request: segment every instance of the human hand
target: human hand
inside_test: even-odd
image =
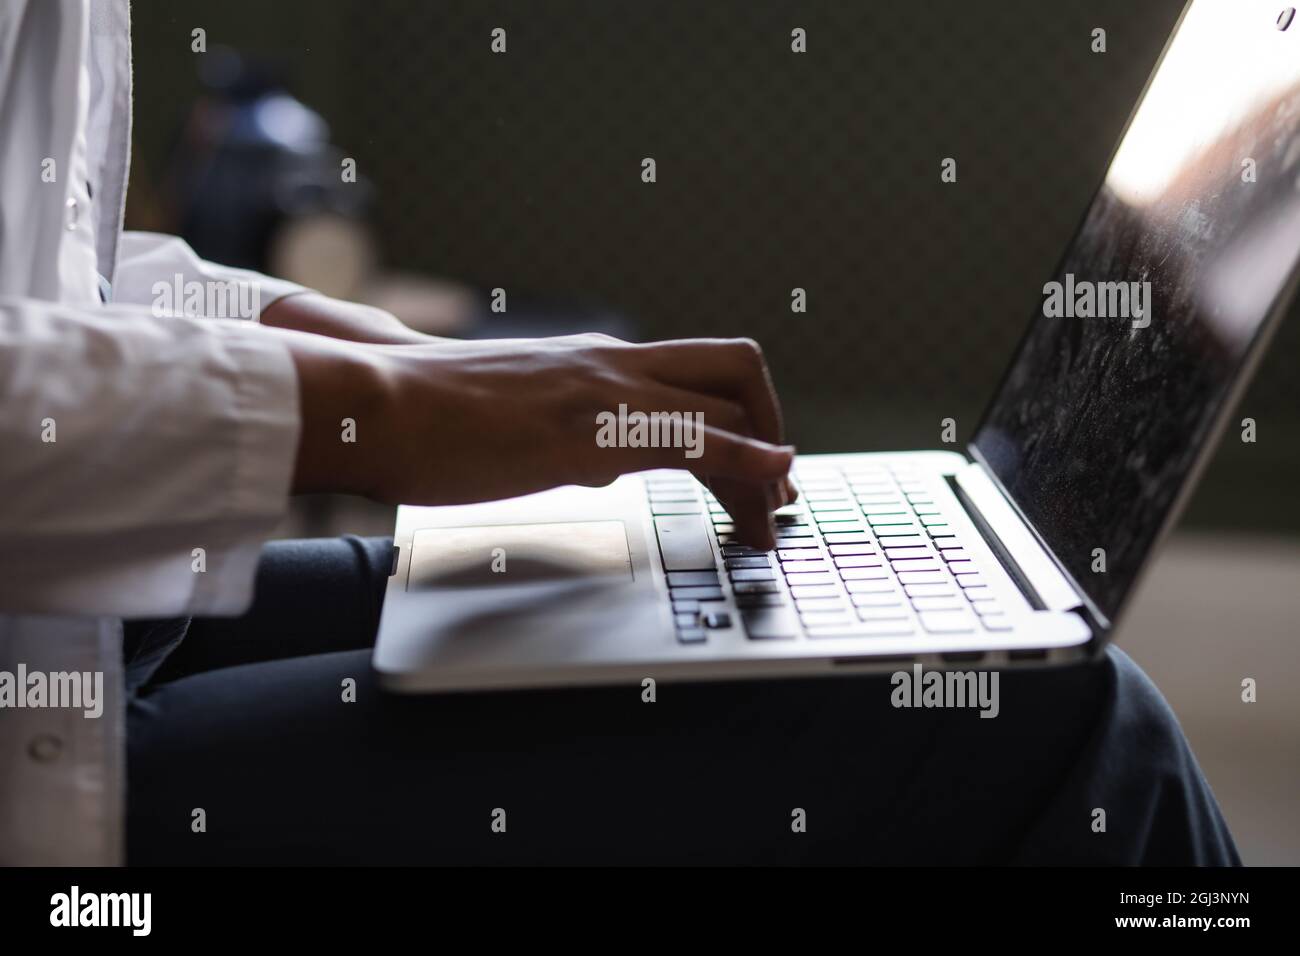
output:
[[[453,504],[506,498],[565,484],[604,485],[622,474],[654,468],[686,468],[708,484],[735,521],[737,535],[755,547],[773,547],[772,511],[794,499],[788,476],[794,449],[781,445],[781,412],[759,347],[750,340],[693,339],[637,345],[600,335],[577,335],[543,339],[442,342],[435,346],[353,347],[354,361],[335,348],[323,356],[296,356],[301,381],[304,429],[299,458],[298,490],[324,490],[340,482],[381,501],[420,504]],[[616,412],[622,405],[629,413],[676,412],[702,415],[703,429],[699,457],[688,457],[682,447],[604,447],[596,441],[599,414]],[[343,416],[356,421],[357,444],[340,443],[337,424]]]

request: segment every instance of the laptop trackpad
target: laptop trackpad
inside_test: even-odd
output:
[[[411,591],[444,588],[466,588],[604,578],[610,583],[632,580],[632,566],[625,529],[621,520],[420,529],[414,533],[407,589]]]

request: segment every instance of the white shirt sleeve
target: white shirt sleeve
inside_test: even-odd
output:
[[[247,270],[216,264],[200,258],[186,242],[178,237],[156,233],[129,231],[121,233],[115,274],[111,280],[114,303],[149,306],[154,313],[202,315],[258,321],[262,311],[284,296],[309,290],[300,285]],[[177,291],[212,291],[211,283],[232,287],[230,291],[243,294],[242,302],[254,301],[257,306],[250,314],[227,309],[224,315],[214,309],[185,309],[185,296]],[[221,306],[220,290],[216,290],[216,306]],[[173,308],[159,308],[169,303]]]
[[[4,611],[149,617],[188,614],[239,614],[250,602],[259,548],[285,511],[297,446],[299,419],[296,373],[287,348],[273,334],[244,322],[157,317],[138,307],[84,308],[0,295],[0,601]]]

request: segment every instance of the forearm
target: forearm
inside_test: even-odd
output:
[[[411,329],[386,310],[333,298],[319,293],[304,292],[283,297],[263,311],[261,321],[263,325],[319,335],[352,342],[389,345],[432,344],[444,340]]]
[[[297,374],[301,425],[292,486],[293,493],[341,493],[383,498],[382,474],[391,465],[374,455],[373,446],[387,413],[390,385],[383,349],[322,336],[275,328],[269,333],[281,337],[290,354]]]

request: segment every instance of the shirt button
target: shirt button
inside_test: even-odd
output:
[[[79,205],[76,199],[69,197],[66,202],[65,225],[67,230],[72,231],[76,229],[79,217]]]
[[[62,740],[54,735],[42,734],[32,738],[28,745],[28,754],[34,760],[41,763],[51,763],[59,757],[63,748]]]

